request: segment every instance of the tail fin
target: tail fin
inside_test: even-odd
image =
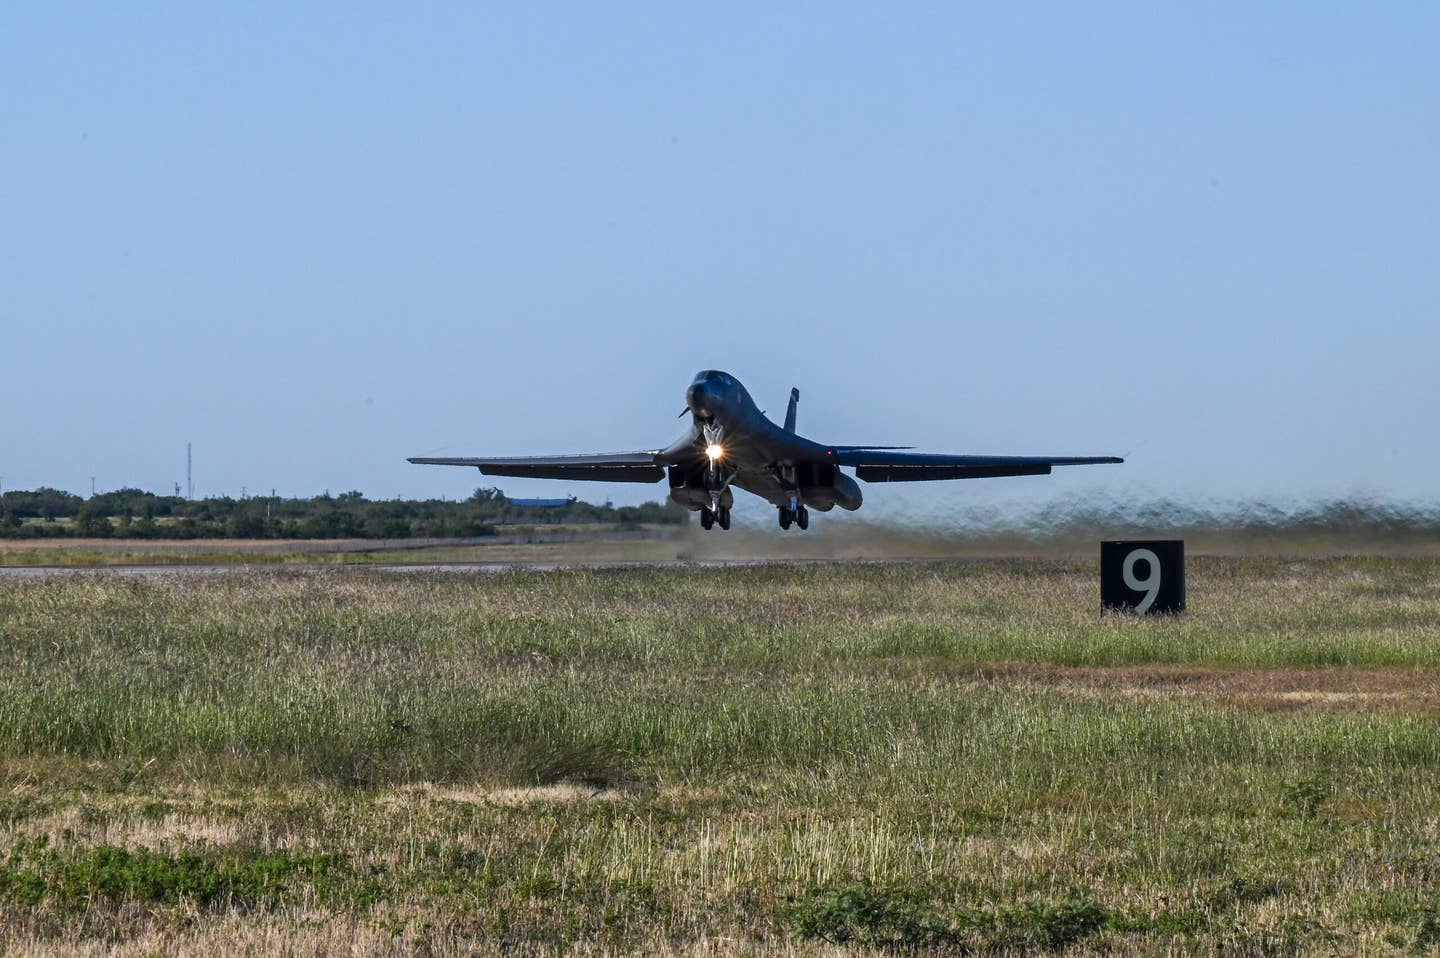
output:
[[[797,405],[799,398],[799,392],[798,388],[792,388],[784,424],[785,431],[794,433],[796,428]]]

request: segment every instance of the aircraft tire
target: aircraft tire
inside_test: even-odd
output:
[[[713,526],[716,518],[713,512],[707,507],[703,507],[700,511],[700,522],[703,529],[709,531]]]
[[[790,510],[786,507],[778,507],[778,519],[780,527],[784,530],[788,530],[792,523],[792,515]]]
[[[797,511],[795,522],[802,531],[808,529],[809,521],[808,509],[802,506]]]
[[[726,507],[722,507],[719,512],[717,520],[722,530],[729,530],[731,526],[731,510]]]

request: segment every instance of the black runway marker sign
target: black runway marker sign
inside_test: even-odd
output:
[[[1176,614],[1185,610],[1184,543],[1180,540],[1133,540],[1129,541],[1105,541],[1101,543],[1101,611],[1125,611],[1140,614]]]

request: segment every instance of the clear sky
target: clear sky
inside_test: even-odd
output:
[[[464,495],[486,479],[471,471],[407,465],[405,456],[609,451],[661,446],[678,434],[684,387],[699,368],[729,370],[777,417],[791,384],[802,388],[801,430],[829,443],[908,443],[943,452],[1130,455],[1129,465],[928,488],[947,507],[1021,494],[1432,496],[1440,482],[1440,189],[1440,7],[1432,3],[1114,4],[455,4],[59,3],[0,5],[0,473],[7,487],[172,489],[195,442],[197,493]],[[664,488],[501,481],[510,493],[655,498]],[[903,501],[917,491],[870,486],[867,508]]]

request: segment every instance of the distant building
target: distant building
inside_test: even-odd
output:
[[[566,498],[513,498],[507,497],[506,500],[509,505],[523,507],[558,508],[565,507],[579,500],[574,496]]]

